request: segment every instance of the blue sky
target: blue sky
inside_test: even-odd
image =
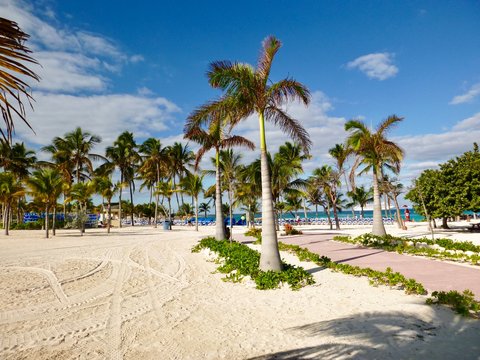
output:
[[[170,1],[108,1],[0,0],[0,15],[17,21],[31,36],[29,44],[43,67],[38,69],[43,81],[34,85],[35,111],[29,114],[36,136],[19,125],[16,137],[35,148],[49,143],[54,136],[61,135],[77,126],[102,136],[104,140],[99,152],[125,130],[134,131],[139,142],[150,136],[160,137],[165,144],[180,140],[184,120],[193,108],[219,95],[218,91],[209,88],[205,75],[209,61],[228,59],[255,64],[262,39],[272,33],[284,43],[273,64],[272,80],[292,76],[307,85],[312,93],[312,103],[308,109],[293,103],[288,110],[308,128],[314,143],[312,160],[306,164],[306,172],[331,160],[326,153],[328,149],[345,138],[343,124],[353,117],[374,125],[392,113],[405,117],[404,122],[390,134],[407,152],[401,176],[406,184],[422,170],[468,150],[480,135],[480,1],[247,1],[237,2],[201,1],[174,2]],[[236,132],[257,141],[257,124],[254,118],[245,121]],[[288,139],[276,129],[270,129],[267,140],[272,151]],[[252,160],[256,153],[245,153],[245,160]]]

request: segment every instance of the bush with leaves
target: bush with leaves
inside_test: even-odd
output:
[[[302,231],[296,229],[290,224],[286,223],[284,226],[285,235],[294,235],[303,234]]]
[[[427,304],[442,304],[450,306],[458,313],[464,316],[470,316],[479,318],[480,314],[480,302],[476,301],[474,295],[472,291],[467,289],[468,290],[464,290],[462,294],[457,291],[453,290],[448,292],[440,291],[436,291],[432,292],[432,296],[426,300]]]
[[[266,272],[259,270],[260,254],[256,251],[243,244],[226,240],[219,241],[212,237],[208,237],[201,240],[192,250],[192,252],[198,252],[203,249],[207,248],[216,253],[223,260],[223,264],[216,269],[220,272],[227,274],[224,280],[236,282],[240,281],[243,276],[250,276],[255,282],[258,289],[273,289],[277,288],[283,283],[289,284],[292,290],[297,290],[304,286],[314,284],[313,276],[302,268],[283,263],[283,270],[279,272],[268,271]]]
[[[394,251],[401,254],[405,253],[455,261],[468,261],[475,265],[480,264],[480,246],[474,244],[470,242],[453,241],[445,238],[432,240],[427,238],[413,239],[409,239],[388,235],[382,236],[378,236],[368,233],[354,238],[347,236],[334,236],[334,240],[342,242],[377,248],[389,251]],[[470,251],[474,254],[466,254],[465,251]],[[447,252],[444,250],[451,250],[457,252]],[[432,246],[437,244],[437,248]]]

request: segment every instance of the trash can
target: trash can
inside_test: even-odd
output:
[[[171,230],[171,225],[169,220],[165,220],[163,223],[163,229],[166,230]]]

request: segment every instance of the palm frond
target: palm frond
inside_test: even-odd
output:
[[[277,125],[281,128],[283,132],[287,133],[294,141],[301,145],[305,153],[309,153],[312,143],[309,135],[305,128],[296,120],[292,118],[282,110],[278,108],[268,106],[265,110],[265,119]]]
[[[275,55],[282,45],[280,41],[273,36],[268,36],[263,40],[261,53],[260,53],[257,65],[257,72],[264,81],[264,85],[267,82],[270,72],[273,59]]]
[[[302,102],[306,105],[308,105],[310,101],[310,93],[307,87],[296,80],[287,78],[279,81],[275,83],[268,88],[267,94],[267,98],[271,98],[278,107],[288,101],[298,101]]]

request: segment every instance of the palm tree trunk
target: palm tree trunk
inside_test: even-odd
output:
[[[158,208],[159,196],[158,191],[155,191],[155,209],[154,228],[157,228]],[[157,177],[155,185],[156,185],[156,188],[160,182],[160,172],[158,162],[156,165],[156,172]]]
[[[177,204],[177,209],[180,209],[180,203],[179,199],[178,192],[175,191],[175,193]],[[176,190],[176,177],[174,174],[173,179],[173,189]]]
[[[395,196],[394,198],[393,198],[396,209],[396,214],[398,223],[398,227],[402,229],[402,230],[406,230],[406,228],[403,222],[403,219],[402,219],[400,210],[397,199]]]
[[[5,206],[3,216],[4,223],[5,235],[8,236],[9,234],[9,221],[10,205],[8,202]]]
[[[304,216],[307,222],[308,222],[308,217],[306,207],[306,201],[304,197],[303,200],[303,204]]]
[[[275,228],[274,210],[273,205],[272,187],[268,164],[264,117],[262,113],[259,114],[260,136],[261,161],[262,209],[262,239],[260,265],[260,269],[264,271],[270,270],[280,272],[282,269],[282,265],[278,247],[277,236]]]
[[[129,181],[129,185],[130,195],[132,210],[130,216],[131,214],[131,223],[133,227],[134,225],[134,209],[133,196],[132,181]]]
[[[193,200],[194,198],[195,215],[195,231],[198,231],[198,197],[194,197]]]
[[[119,228],[122,228],[122,186],[124,179],[123,172],[121,172],[121,177],[119,191]]]
[[[53,211],[52,228],[52,235],[55,236],[56,234],[56,205],[57,205],[55,202]]]
[[[381,203],[379,187],[378,178],[375,168],[374,167],[373,174],[373,195],[374,199],[373,220],[373,224],[372,233],[373,235],[382,236],[386,235],[386,231],[383,222],[381,208]]]
[[[49,238],[49,230],[48,221],[49,223],[48,214],[49,210],[48,203],[47,203],[45,211],[45,224],[46,238]]]
[[[338,215],[338,211],[336,203],[336,199],[333,203],[332,201],[333,207],[334,217],[336,230],[340,230],[340,225]]]
[[[233,238],[232,234],[233,228],[233,221],[232,216],[233,218],[232,199],[232,194],[233,196],[232,187],[232,183],[230,180],[229,185],[228,195],[229,201],[229,214],[230,220],[229,218],[230,224],[230,231],[229,236],[230,242]]]
[[[108,212],[107,229],[107,233],[110,233],[111,225],[111,199],[108,199],[108,203],[107,208],[108,206],[107,212]]]
[[[215,200],[216,222],[215,231],[217,240],[225,240],[226,236],[224,225],[224,221],[222,209],[222,202],[221,179],[221,174],[219,154],[219,150],[217,147],[216,152],[216,196]]]
[[[171,198],[170,196],[167,198],[168,202],[168,209],[169,215],[168,213],[169,220],[169,224],[168,226],[170,231],[172,226],[171,207]]]

